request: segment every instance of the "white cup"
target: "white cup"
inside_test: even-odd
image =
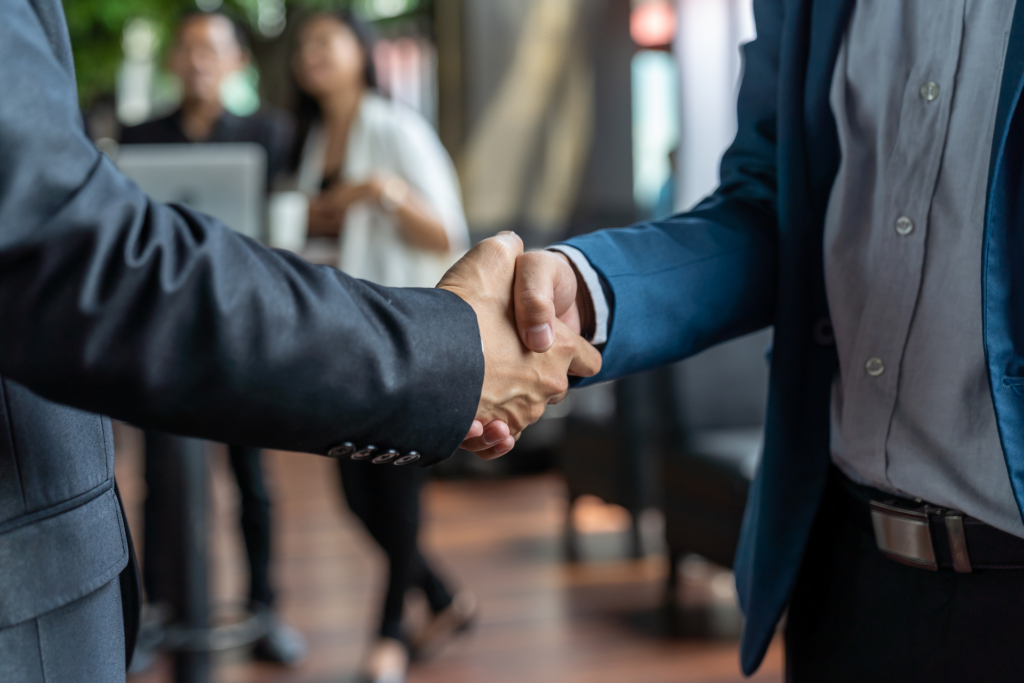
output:
[[[268,216],[269,228],[268,238],[271,247],[288,250],[294,252],[300,252],[306,245],[309,199],[304,193],[295,191],[273,193],[269,200]]]

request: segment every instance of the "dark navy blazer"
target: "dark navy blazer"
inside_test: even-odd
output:
[[[0,0],[0,591],[0,630],[64,606],[115,579],[129,560],[129,544],[114,492],[113,443],[108,415],[149,428],[225,442],[325,454],[342,442],[422,454],[418,464],[431,464],[454,453],[474,418],[485,368],[474,310],[453,293],[434,289],[392,289],[369,284],[245,239],[209,217],[152,201],[101,155],[83,133],[67,31],[60,0]]]
[[[741,648],[742,668],[748,675],[758,668],[789,598],[829,469],[829,391],[838,368],[823,277],[823,232],[826,207],[840,158],[836,126],[828,101],[834,63],[855,0],[754,0],[758,39],[745,47],[745,69],[738,101],[739,132],[721,164],[721,186],[692,212],[625,229],[603,231],[571,240],[606,280],[615,298],[614,321],[605,350],[603,372],[586,382],[609,379],[681,359],[714,344],[769,325],[775,328],[763,461],[752,486],[735,567],[740,603],[747,617]],[[1009,474],[1018,503],[1024,499],[1024,309],[1024,256],[1024,121],[1016,109],[1024,76],[1024,11],[1015,12],[999,100],[989,176],[983,260],[983,327],[990,385]]]

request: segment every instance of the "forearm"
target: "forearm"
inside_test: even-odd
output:
[[[341,440],[388,446],[444,457],[458,444],[473,418],[483,370],[475,317],[461,302],[443,292],[386,289],[348,278],[339,272],[267,250],[222,228],[142,199],[143,204],[93,213],[82,227],[0,249],[0,310],[5,310],[5,332],[0,339],[1,371],[48,398],[150,427],[237,443],[322,452]],[[81,213],[74,202],[47,222],[51,226],[72,224]],[[188,243],[198,231],[202,243]],[[119,215],[130,221],[118,226]]]
[[[394,208],[392,214],[398,225],[404,239],[410,244],[418,248],[439,253],[447,253],[450,249],[449,239],[444,226],[434,215],[423,207],[422,202],[412,195],[410,190],[410,196],[403,202]]]

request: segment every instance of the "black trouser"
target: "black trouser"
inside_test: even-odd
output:
[[[271,533],[270,499],[265,487],[261,465],[260,449],[240,446],[228,446],[229,458],[240,492],[240,520],[249,563],[250,575],[250,600],[268,606],[274,603],[274,595],[269,576]],[[165,458],[181,443],[178,437],[156,432],[147,431],[145,437],[146,480],[148,492],[144,508],[144,563],[143,580],[149,600],[155,603],[165,598],[160,594],[161,574],[166,563],[163,559],[167,525],[180,522],[167,518],[160,498],[164,484],[160,479],[160,459]]]
[[[427,476],[426,470],[339,460],[342,486],[348,506],[387,555],[389,575],[382,612],[379,634],[383,637],[400,638],[402,616],[406,592],[411,588],[418,588],[423,591],[432,610],[436,613],[448,607],[453,602],[449,591],[428,565],[417,547],[420,522],[420,491]]]
[[[876,547],[868,511],[852,504],[834,467],[813,529],[789,609],[786,631],[786,681],[793,683],[888,682],[915,683],[1015,682],[1024,681],[1024,570],[980,570],[964,575],[946,569],[935,572],[903,565],[883,557]]]

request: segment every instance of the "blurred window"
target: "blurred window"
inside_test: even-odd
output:
[[[437,127],[437,80],[436,51],[432,43],[424,38],[406,36],[392,39],[381,39],[375,44],[373,59],[377,74],[379,87],[383,93],[417,111]]]
[[[663,190],[673,177],[669,156],[678,144],[679,126],[678,68],[671,53],[658,50],[641,50],[632,59],[632,106],[634,182],[634,196],[637,206],[643,214],[649,215],[654,211]]]

